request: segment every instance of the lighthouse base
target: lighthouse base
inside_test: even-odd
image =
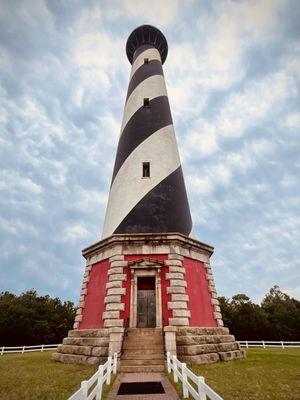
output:
[[[176,334],[176,341],[177,355],[180,360],[188,364],[209,364],[221,361],[228,361],[245,357],[245,351],[241,349],[239,343],[236,342],[234,336],[229,334],[228,328],[214,328],[192,327],[187,328],[178,328]]]
[[[176,354],[184,361],[190,363],[208,363],[239,358],[245,355],[223,324],[222,317],[210,263],[213,247],[178,233],[166,233],[164,234],[137,234],[113,235],[83,250],[83,255],[87,259],[74,325],[74,331],[70,331],[68,336],[53,356],[56,361],[83,363],[100,363],[102,359],[121,350],[125,327],[132,329],[155,329],[164,330],[166,351]]]

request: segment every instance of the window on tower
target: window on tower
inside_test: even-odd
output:
[[[148,64],[149,62],[149,58],[144,58],[144,64]]]
[[[144,98],[143,104],[145,107],[149,107],[150,105],[150,99],[148,98]]]
[[[150,162],[143,162],[142,177],[145,178],[149,178],[150,176]]]

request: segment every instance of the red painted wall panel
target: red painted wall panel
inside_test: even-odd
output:
[[[78,329],[83,329],[102,328],[103,326],[102,314],[105,310],[104,299],[106,295],[106,284],[108,281],[108,274],[109,264],[108,260],[104,260],[100,262],[95,264],[94,264],[91,270],[90,275],[90,279],[87,286],[87,294],[85,297],[85,306],[83,310],[83,317],[81,322]]]
[[[217,326],[216,320],[213,318],[214,309],[211,303],[211,296],[208,290],[208,282],[206,279],[206,270],[203,263],[189,258],[184,258],[184,264],[186,271],[185,278],[187,282],[187,287],[186,292],[189,296],[189,301],[188,306],[191,312],[190,326],[213,327]]]

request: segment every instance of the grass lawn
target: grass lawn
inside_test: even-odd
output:
[[[251,349],[247,350],[247,358],[233,361],[208,365],[193,365],[189,367],[195,374],[204,376],[206,383],[214,389],[225,400],[268,400],[300,400],[300,348],[294,348],[292,349]],[[181,385],[176,384],[176,388],[182,397]]]
[[[41,353],[7,354],[0,357],[0,400],[65,400],[77,390],[79,389],[81,381],[90,378],[97,368],[96,366],[63,364],[51,360],[51,351]],[[111,386],[104,385],[105,398]],[[112,382],[116,376],[112,375]]]

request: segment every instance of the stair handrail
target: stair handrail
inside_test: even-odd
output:
[[[122,337],[121,348],[119,352],[118,351],[118,356],[121,357],[123,355],[124,351],[124,344],[125,338],[128,334],[129,322],[129,318],[126,318],[125,320],[124,329]]]

